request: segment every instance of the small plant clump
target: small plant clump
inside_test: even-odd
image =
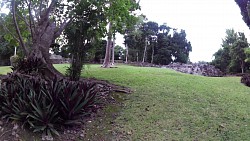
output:
[[[12,66],[12,70],[23,74],[33,75],[35,76],[39,75],[43,75],[43,70],[44,72],[45,65],[41,58],[31,57],[28,58],[20,59],[16,61],[16,65]]]
[[[244,74],[241,78],[241,83],[245,84],[246,86],[250,87],[250,74]]]
[[[58,79],[60,78],[48,79],[43,78],[40,76],[36,76],[28,75],[15,72],[9,74],[2,80],[0,90],[0,116],[8,120],[12,120],[21,122],[24,126],[28,126],[35,132],[42,132],[47,135],[58,134],[58,130],[62,125],[69,126],[74,125],[80,123],[81,118],[90,114],[95,110],[97,106],[100,102],[100,98],[99,93],[97,87],[94,83],[82,81],[70,81],[66,79]]]
[[[16,67],[20,59],[19,56],[15,55],[14,55],[10,57],[10,62],[12,67]]]

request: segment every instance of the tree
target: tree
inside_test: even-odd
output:
[[[37,1],[22,1],[12,0],[10,8],[11,8],[11,13],[16,33],[14,36],[18,41],[23,52],[27,58],[39,58],[43,63],[45,67],[43,73],[48,76],[62,76],[53,66],[49,58],[49,50],[50,46],[57,37],[59,37],[63,30],[69,22],[70,18],[69,13],[67,14],[64,12],[69,12],[69,10],[72,10],[73,5],[66,4],[61,1],[53,0],[49,3],[45,0]],[[21,26],[25,26],[28,32],[28,33],[25,32],[21,33]],[[28,41],[23,37],[23,33],[30,37]],[[63,10],[66,8],[62,5],[66,5],[67,11]],[[64,19],[59,17],[64,15]],[[25,24],[20,24],[20,22],[23,23]],[[7,2],[8,1],[2,1]]]
[[[222,48],[217,51],[214,55],[215,58],[214,59],[212,62],[213,65],[218,68],[225,73],[237,73],[239,72],[243,73],[246,68],[246,50],[248,47],[248,43],[244,33],[236,32],[235,33],[234,29],[227,29],[226,32],[226,36],[222,41]]]
[[[169,32],[171,29],[165,22],[164,24],[159,26],[158,32],[159,32],[157,36],[157,47],[155,49],[155,55],[153,63],[158,64],[165,65],[171,63],[173,61],[172,58],[172,52],[170,44],[171,38],[172,38]]]
[[[238,36],[234,29],[227,29],[226,31],[226,35],[224,39],[223,38],[222,43],[221,47],[223,47],[217,51],[214,55],[215,58],[214,59],[212,62],[213,65],[221,70],[222,72],[227,73],[234,71],[237,71],[234,69],[236,68],[231,65],[231,68],[230,65],[232,59],[230,55],[230,51],[234,42],[236,42]]]
[[[123,60],[124,59],[124,55],[125,51],[121,46],[117,45],[115,46],[114,55],[114,59],[117,60]]]
[[[54,43],[55,39],[60,36],[62,32],[69,23],[74,19],[80,18],[77,14],[76,15],[78,8],[81,8],[80,3],[91,3],[92,10],[99,10],[100,14],[105,14],[106,6],[105,0],[101,0],[97,1],[96,0],[82,1],[69,0],[65,1],[61,0],[53,0],[49,1],[45,0],[37,1],[30,1],[32,0],[22,1],[12,0],[10,8],[11,10],[11,14],[16,32],[13,36],[19,43],[24,53],[27,58],[38,58],[42,61],[45,66],[44,73],[45,74],[50,77],[57,76],[62,76],[53,66],[49,58],[50,57],[49,50],[52,43]],[[24,38],[21,31],[23,25],[25,26],[28,32],[25,34],[30,38]],[[81,18],[87,22],[89,20],[84,16]],[[85,9],[82,9],[82,13],[89,12]],[[104,24],[100,21],[99,25],[101,26]],[[5,0],[3,2],[7,3],[9,1]],[[20,25],[20,22],[25,23]],[[99,21],[102,17],[99,17]],[[104,29],[102,32],[104,33]]]
[[[70,68],[68,68],[67,73],[68,76],[70,76],[70,79],[76,81],[80,79],[81,71],[83,67],[84,59],[86,59],[86,54],[87,50],[91,48],[94,42],[104,35],[103,34],[102,32],[104,28],[105,27],[101,25],[98,23],[102,22],[103,17],[103,13],[102,9],[98,9],[94,7],[99,3],[96,1],[80,1],[76,7],[75,12],[75,17],[72,21],[70,25],[66,29],[64,33],[65,37],[68,41],[69,48],[70,46],[72,62]]]
[[[246,58],[245,49],[249,47],[249,45],[247,41],[247,39],[244,34],[244,33],[239,32],[238,35],[238,36],[237,40],[233,43],[230,53],[230,55],[232,58],[230,65],[234,66],[235,64],[239,65],[241,69],[241,73],[244,73],[245,66],[245,62]]]
[[[249,28],[250,26],[250,5],[249,0],[235,0],[235,1],[239,7],[241,12],[242,18]]]
[[[190,42],[188,40],[187,42],[185,30],[181,30],[179,33],[176,31],[174,31],[173,38],[172,36],[171,43],[174,59],[175,57],[174,62],[187,63],[189,58],[189,52],[193,51],[192,50],[192,47]]]
[[[142,31],[142,35],[144,40],[144,48],[142,62],[143,64],[146,60],[147,62],[147,50],[148,44],[154,45],[153,44],[153,43],[155,40],[155,36],[157,35],[158,31],[158,23],[150,21],[148,22],[143,24],[141,28],[139,29]],[[151,55],[151,60],[153,59],[154,53],[153,55],[154,46],[152,46],[152,49],[150,53]]]
[[[124,39],[125,39],[124,42],[126,50],[126,54],[125,63],[128,63],[129,58],[131,59],[131,57],[129,57],[129,50],[130,47],[135,48],[141,44],[139,44],[137,43],[137,39],[136,41],[135,38],[140,37],[142,33],[139,29],[140,29],[140,28],[143,24],[143,23],[146,18],[145,16],[141,14],[136,17],[135,17],[134,21],[135,19],[135,23],[134,25],[130,24],[130,26],[128,26],[125,32]],[[136,53],[137,59],[136,59],[138,63],[138,53],[139,55],[138,51]],[[133,53],[133,48],[132,51]]]
[[[131,61],[139,61],[165,65],[170,63],[174,61],[177,62],[186,63],[189,59],[189,52],[193,51],[192,50],[192,47],[190,42],[186,39],[186,35],[185,30],[180,30],[180,32],[168,26],[167,25],[166,23],[162,25],[158,26],[158,23],[149,21],[151,22],[143,22],[139,27],[139,28],[131,32],[128,32],[125,37],[125,41],[126,45],[130,50],[130,51],[127,56],[129,55],[131,59]],[[170,34],[171,29],[172,30],[174,34]],[[175,58],[174,60],[171,58]]]
[[[14,56],[14,46],[10,45],[9,42],[6,41],[3,36],[0,36],[0,58],[1,62],[0,60],[0,65],[10,65],[10,58],[13,54]]]
[[[108,6],[106,12],[107,18],[109,23],[109,27],[107,35],[107,43],[105,57],[102,67],[107,68],[108,68],[111,66],[110,61],[111,50],[112,42],[112,37],[116,38],[115,37],[115,33],[118,32],[123,34],[125,31],[125,27],[130,26],[128,25],[133,24],[134,18],[134,16],[131,12],[136,10],[139,9],[139,4],[134,0],[109,0],[107,4],[108,4]]]

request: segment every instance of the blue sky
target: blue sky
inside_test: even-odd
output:
[[[160,24],[165,23],[171,27],[185,30],[187,35],[187,39],[192,43],[193,50],[190,54],[190,58],[192,62],[203,61],[211,61],[214,53],[221,47],[222,40],[225,36],[226,29],[233,28],[237,31],[244,32],[250,42],[250,31],[242,19],[239,9],[234,0],[140,0],[141,12],[146,15],[149,21],[154,21]],[[121,36],[118,40],[119,45],[123,42]]]

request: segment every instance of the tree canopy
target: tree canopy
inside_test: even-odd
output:
[[[237,73],[246,71],[249,65],[246,62],[247,57],[246,50],[249,46],[247,39],[244,34],[244,33],[239,32],[235,32],[235,30],[233,29],[227,29],[226,32],[226,36],[222,41],[222,48],[219,49],[214,55],[215,58],[214,59],[212,62],[213,65],[218,68],[225,73]]]
[[[192,50],[192,47],[190,42],[186,39],[186,34],[185,30],[178,30],[170,27],[166,24],[160,25],[158,23],[151,21],[147,22],[144,22],[139,24],[137,28],[134,29],[125,36],[125,43],[128,47],[130,51],[129,52],[128,56],[130,61],[141,61],[145,60],[145,62],[146,62],[165,65],[170,63],[172,62],[176,62],[187,63],[189,60],[189,52],[193,51]]]
[[[239,7],[241,12],[242,18],[249,28],[250,26],[250,5],[249,0],[235,0],[235,1]]]

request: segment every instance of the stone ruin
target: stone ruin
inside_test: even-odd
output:
[[[135,63],[130,63],[131,65],[145,67],[150,67],[167,68],[172,69],[180,72],[185,73],[196,75],[199,75],[213,77],[222,77],[223,75],[223,73],[218,69],[214,67],[214,66],[207,63],[193,63],[189,64],[177,63],[172,63],[168,65],[159,65],[148,63],[139,63],[133,62]]]
[[[50,54],[50,60],[51,60],[53,64],[57,64],[70,63],[71,60],[68,58],[64,58],[60,55]]]
[[[190,74],[206,76],[215,77],[219,77],[223,76],[223,73],[218,69],[213,66],[208,64],[209,63],[197,63],[187,64],[177,63],[173,63],[168,65],[162,66],[162,68],[167,68],[175,70],[181,72]]]

